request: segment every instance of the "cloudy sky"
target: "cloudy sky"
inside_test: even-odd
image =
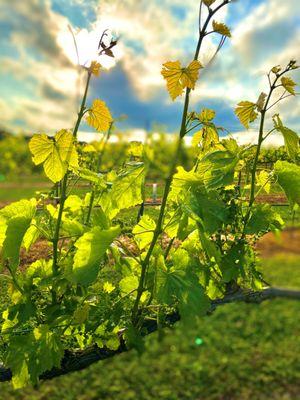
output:
[[[126,113],[127,119],[118,125],[122,129],[150,129],[155,124],[162,125],[167,132],[174,132],[178,129],[182,99],[171,102],[165,88],[165,84],[160,73],[162,63],[168,60],[179,60],[185,65],[192,59],[197,38],[198,0],[41,0],[0,0],[0,104],[1,126],[16,132],[21,130],[31,133],[39,131],[52,132],[58,129],[72,127],[78,105],[78,98],[82,82],[76,66],[76,55],[69,26],[76,32],[80,62],[85,62],[90,56],[91,49],[104,29],[108,28],[119,37],[115,61],[106,58],[102,60],[108,69],[98,78],[93,79],[88,102],[97,97],[105,100],[116,118]],[[192,96],[192,108],[198,112],[203,106],[217,110],[217,123],[224,126],[231,132],[240,132],[242,128],[233,112],[234,105],[241,100],[256,101],[261,91],[266,91],[268,86],[265,74],[273,65],[286,64],[289,60],[300,56],[300,0],[238,0],[227,7],[216,19],[225,22],[232,30],[232,39],[227,42],[212,64],[201,70],[201,79]],[[285,124],[298,132],[300,125],[300,99],[286,99],[280,108]],[[209,35],[206,41],[200,58],[203,64],[207,64],[218,42],[218,36]],[[298,72],[294,77],[299,83],[300,77]],[[82,131],[91,129],[83,125]],[[254,134],[255,125],[249,133]]]

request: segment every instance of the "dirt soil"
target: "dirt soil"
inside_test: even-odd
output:
[[[257,248],[262,258],[269,258],[279,253],[299,255],[300,256],[300,228],[290,228],[285,230],[280,234],[276,236],[271,232],[265,235],[258,243]]]
[[[29,251],[27,252],[26,253],[25,249],[21,249],[20,260],[21,260],[20,265],[22,267],[30,265],[30,264],[39,259],[46,259],[50,257],[52,249],[48,242],[45,240],[39,240],[39,241],[32,245]]]
[[[288,254],[300,255],[300,228],[291,228],[284,230],[278,237],[271,233],[266,234],[258,243],[257,248],[262,258],[270,258],[277,254],[283,253]],[[31,247],[30,251],[26,253],[24,249],[21,250],[21,267],[28,265],[40,258],[50,258],[52,249],[48,242],[44,240],[40,240]],[[129,238],[122,236],[118,239],[124,246],[128,248],[128,254],[136,255],[138,251],[136,247]],[[167,247],[168,243],[167,239],[163,237],[163,247]],[[175,247],[179,243],[174,243]]]

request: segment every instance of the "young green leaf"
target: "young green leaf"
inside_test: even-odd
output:
[[[119,286],[121,291],[123,295],[127,295],[130,293],[135,291],[138,287],[139,283],[138,277],[133,275],[130,275],[125,277],[119,282]],[[134,297],[136,297],[136,293],[134,294],[133,292],[134,295]]]
[[[94,282],[100,269],[100,263],[106,251],[112,242],[120,233],[120,227],[116,226],[104,231],[98,227],[94,227],[88,232],[81,236],[75,244],[76,249],[71,276],[71,280],[82,285],[88,285]]]
[[[20,249],[24,236],[30,225],[36,210],[36,202],[32,200],[23,200],[11,204],[5,207],[0,211],[0,215],[3,219],[5,228],[3,231],[3,238],[1,256],[2,260],[8,261],[13,271],[16,269],[19,263],[19,255]]]
[[[99,99],[95,99],[97,100],[94,100],[92,106],[88,111],[88,115],[86,119],[87,123],[91,126],[95,128],[98,132],[104,132],[108,130],[110,126],[113,121],[111,114],[105,102]]]
[[[42,325],[33,329],[33,331],[25,335],[17,335],[10,338],[7,354],[6,362],[13,373],[12,382],[15,389],[21,388],[27,385],[28,383],[37,384],[39,380],[39,377],[43,372],[51,370],[51,368],[60,366],[60,362],[63,356],[63,349],[57,335],[49,330],[47,325]]]
[[[260,186],[266,193],[270,193],[271,187],[270,175],[267,171],[263,170],[257,175],[257,186]]]
[[[198,173],[201,175],[207,190],[216,189],[220,187],[226,186],[232,183],[234,178],[234,173],[235,167],[238,161],[238,157],[229,151],[224,151],[218,150],[207,154],[199,161],[198,166]]]
[[[157,273],[157,298],[161,303],[170,305],[178,303],[179,311],[183,322],[188,322],[195,319],[195,317],[202,315],[209,309],[209,301],[205,293],[196,276],[195,276],[186,270],[186,266],[176,262],[172,267],[168,268],[166,267],[162,258],[161,257],[160,267]]]
[[[120,210],[128,208],[134,206],[143,202],[143,190],[145,175],[145,165],[141,163],[132,167],[124,173],[118,176],[114,181],[112,187],[111,191],[104,192],[101,198],[100,203],[104,212],[108,218],[112,219],[117,215]]]
[[[284,126],[278,114],[273,116],[274,125],[275,129],[283,135],[284,139],[285,145],[287,152],[291,159],[295,161],[299,148],[299,137],[297,133],[288,128]]]
[[[231,37],[231,32],[228,26],[223,23],[217,22],[218,21],[213,21],[212,24],[214,32],[215,32],[227,37]]]
[[[34,134],[29,143],[29,147],[33,157],[33,162],[37,165],[43,163],[45,173],[52,182],[58,182],[63,178],[68,168],[69,167],[78,168],[78,157],[76,149],[73,142],[73,136],[71,132],[66,130],[60,130],[52,139],[45,134]]]
[[[250,218],[245,228],[245,233],[250,234],[258,234],[267,232],[272,231],[281,230],[284,224],[284,223],[280,215],[273,210],[270,205],[266,204],[259,204],[252,208]]]
[[[199,131],[194,134],[192,141],[192,146],[197,146],[200,144],[203,151],[207,151],[208,150],[212,147],[219,142],[219,136],[217,131],[214,125],[212,124],[210,125],[206,125]]]
[[[277,161],[275,164],[275,173],[277,177],[279,185],[281,186],[290,202],[292,206],[296,204],[300,205],[300,166],[290,163],[286,161]]]
[[[200,62],[195,60],[190,63],[188,67],[182,68],[179,61],[171,62],[173,61],[166,62],[163,66],[161,73],[167,82],[167,88],[172,100],[175,100],[178,96],[182,94],[183,90],[186,88],[194,89],[197,80],[199,75],[199,69],[203,67]]]
[[[199,114],[198,118],[201,123],[206,123],[212,121],[215,117],[216,114],[214,110],[210,109],[203,109]]]
[[[248,129],[249,127],[249,123],[253,122],[257,117],[258,113],[255,111],[257,107],[257,104],[249,101],[243,101],[239,103],[235,110],[235,113],[239,119],[242,124]]]
[[[203,0],[203,2],[206,6],[210,7],[216,0]]]
[[[285,90],[290,93],[290,94],[295,95],[295,89],[296,83],[289,77],[282,77],[281,79],[281,83]]]
[[[156,225],[155,221],[152,219],[147,215],[143,215],[138,224],[133,228],[132,232],[135,236],[135,240],[138,244],[138,245],[141,250],[148,246],[151,243]]]
[[[194,215],[198,216],[201,220],[205,230],[207,233],[211,234],[215,232],[223,226],[221,225],[225,222],[228,215],[228,212],[224,203],[220,198],[218,192],[214,190],[209,192],[200,189],[198,190],[193,190],[189,199],[188,204]]]

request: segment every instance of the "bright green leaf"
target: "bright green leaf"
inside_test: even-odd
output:
[[[34,134],[29,143],[29,147],[33,157],[33,162],[37,165],[43,163],[44,170],[49,179],[55,183],[61,180],[64,176],[69,166],[70,168],[78,168],[78,157],[76,149],[73,142],[74,140],[72,133],[66,130],[60,130],[52,139],[45,134]]]
[[[273,117],[274,125],[275,129],[281,133],[283,135],[284,139],[285,145],[287,152],[291,159],[295,161],[299,148],[299,137],[297,133],[288,128],[284,126],[283,125],[281,120],[278,114]]]
[[[279,185],[281,186],[290,202],[292,206],[296,203],[296,204],[300,205],[300,166],[290,163],[286,161],[277,161],[275,164],[275,173],[277,177]]]
[[[98,131],[100,132],[104,132],[108,130],[110,126],[113,121],[111,114],[105,102],[99,99],[95,99],[97,100],[94,100],[92,106],[88,111],[88,115],[86,119],[87,123]]]
[[[281,82],[285,90],[289,92],[290,94],[295,95],[295,89],[296,83],[289,77],[282,77],[281,80]]]
[[[151,242],[153,237],[153,233],[155,229],[156,225],[155,221],[151,219],[148,215],[143,215],[141,219],[137,225],[133,228],[132,232],[135,236],[135,239],[139,246],[141,250],[148,246]]]
[[[213,21],[212,24],[214,32],[216,32],[222,35],[227,37],[231,37],[231,32],[228,26],[223,23],[217,22],[218,21]]]
[[[257,107],[256,103],[253,103],[249,101],[243,101],[241,102],[240,102],[235,110],[235,113],[239,119],[242,124],[248,129],[249,127],[249,123],[253,122],[257,117],[258,113],[255,111]]]
[[[72,280],[83,285],[88,285],[94,282],[100,269],[100,263],[106,251],[112,242],[120,233],[120,229],[119,226],[113,227],[107,230],[103,230],[98,227],[94,227],[88,232],[81,236],[75,244],[76,250],[74,258],[72,273]]]

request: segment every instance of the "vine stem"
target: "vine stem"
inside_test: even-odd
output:
[[[144,291],[144,285],[148,267],[154,248],[159,237],[162,232],[162,228],[166,206],[172,183],[173,177],[175,173],[178,160],[182,147],[183,138],[186,134],[186,125],[191,89],[186,88],[184,104],[182,115],[178,141],[174,156],[172,161],[170,170],[166,180],[161,206],[158,218],[151,243],[144,259],[141,265],[141,274],[137,291],[137,296],[132,311],[132,322],[135,326],[138,322],[139,317],[138,314],[138,310],[141,297]],[[209,8],[208,15],[202,28],[200,29],[198,41],[195,52],[194,60],[198,60],[201,47],[203,40],[206,35],[206,30],[209,23],[214,14],[224,6],[230,2],[230,0],[224,0],[220,5],[213,10]]]
[[[120,344],[117,350],[111,350],[106,347],[99,348],[95,345],[82,350],[66,350],[63,358],[60,367],[54,367],[49,371],[44,372],[39,378],[43,380],[47,380],[76,371],[84,369],[96,362],[113,357],[119,354],[131,350],[126,346],[123,335],[127,329],[123,328],[118,332]],[[279,298],[289,300],[300,301],[300,291],[291,289],[270,287],[259,291],[242,292],[224,296],[224,298],[213,300],[211,304],[211,309],[208,313],[208,317],[219,307],[230,303],[241,302],[259,304],[264,301]],[[145,336],[157,331],[158,328],[156,319],[143,322],[143,335]],[[12,380],[12,371],[4,366],[0,360],[0,383]],[[171,313],[173,314],[168,314],[166,319],[171,326],[180,320],[180,316],[178,312]]]
[[[105,149],[106,146],[110,138],[113,125],[113,121],[110,125],[106,135],[103,141],[103,146],[99,155],[97,162],[96,168],[96,172],[99,173],[100,168]],[[94,203],[95,197],[95,187],[92,188],[92,189],[89,203],[87,216],[86,221],[86,225],[89,225],[90,220]]]
[[[58,275],[58,246],[60,230],[61,226],[64,207],[65,202],[67,197],[66,195],[68,179],[68,171],[67,171],[62,181],[61,186],[61,190],[59,202],[59,208],[58,215],[56,223],[54,235],[52,240],[53,248],[53,258],[52,269],[53,275]],[[91,72],[88,71],[87,79],[85,89],[80,108],[75,126],[73,132],[73,138],[76,138],[81,121],[85,111],[85,107],[89,85],[91,76]],[[52,295],[55,301],[55,293],[53,290]]]
[[[267,112],[270,108],[268,106],[274,91],[278,86],[275,86],[279,78],[287,72],[289,71],[289,66],[283,70],[281,73],[277,74],[272,84],[268,75],[270,86],[269,93],[263,108],[261,111],[261,117],[260,121],[259,130],[258,141],[255,155],[253,165],[251,173],[250,193],[247,214],[246,212],[244,223],[244,230],[245,232],[245,228],[250,216],[252,206],[255,200],[256,178],[257,166],[262,144],[267,137],[273,130],[269,131],[267,135],[264,138],[264,131],[265,117]],[[242,235],[244,236],[244,231]]]

